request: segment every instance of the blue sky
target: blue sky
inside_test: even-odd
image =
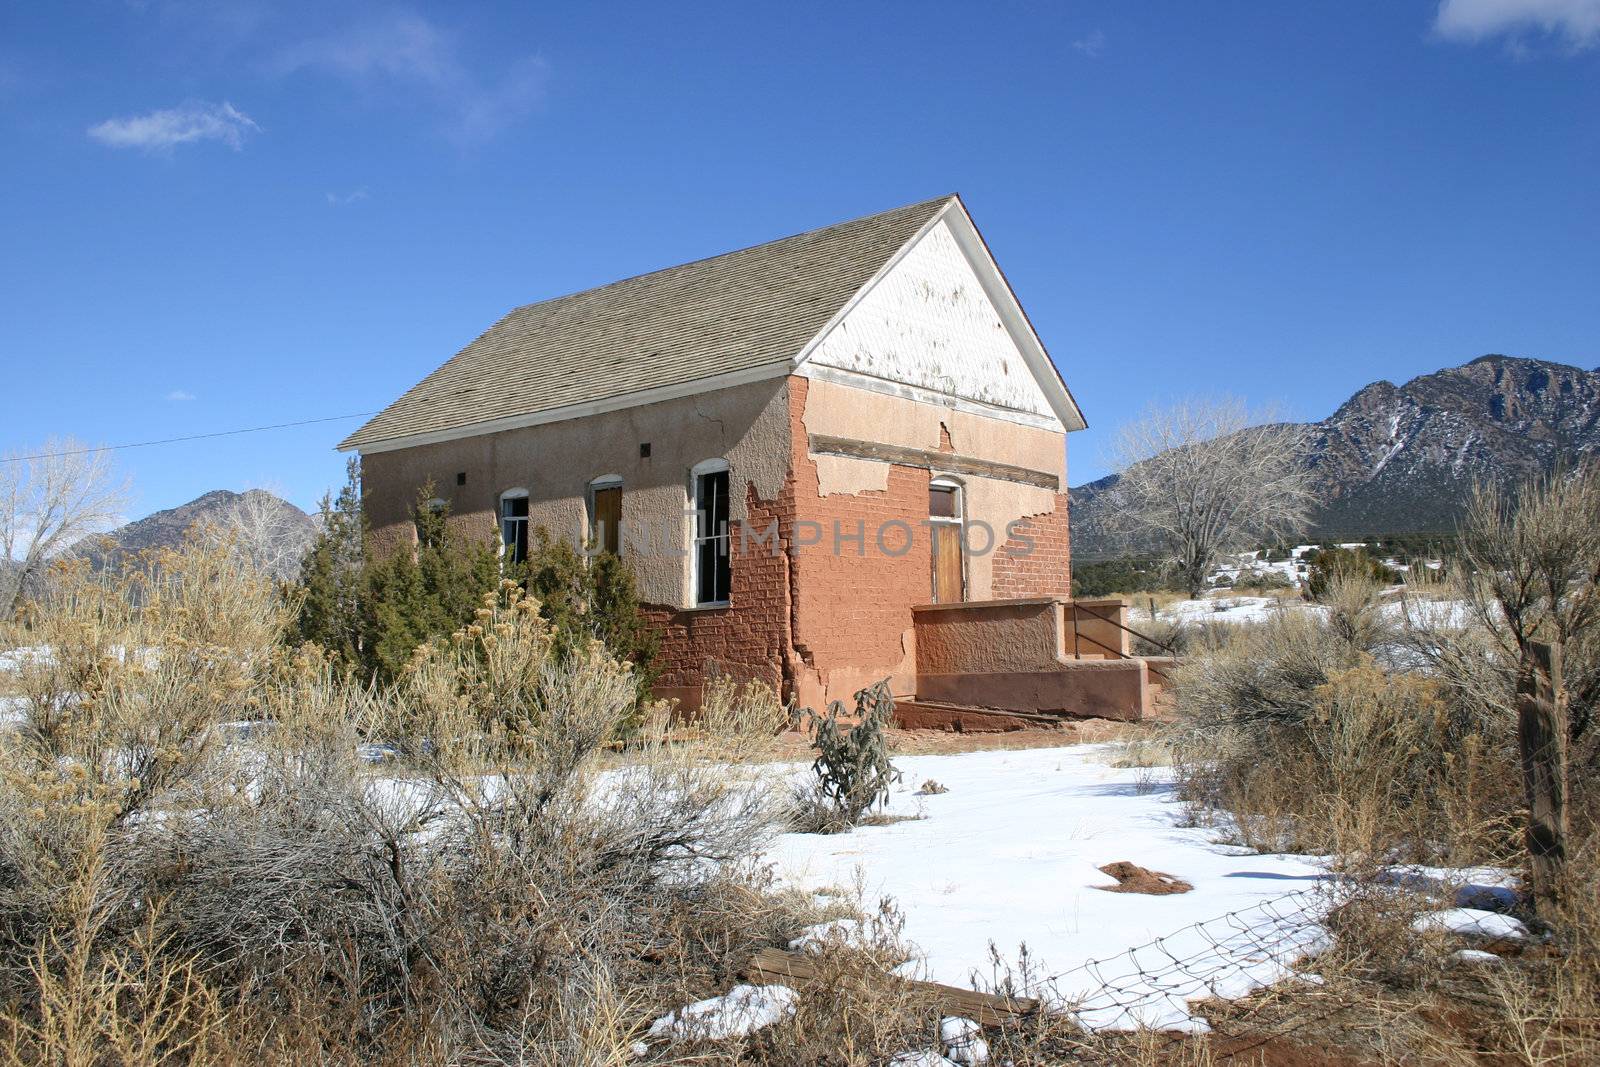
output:
[[[1092,424],[1069,445],[1073,484],[1101,475],[1110,434],[1153,398],[1224,389],[1314,420],[1370,379],[1402,380],[1494,351],[1600,366],[1600,0],[1296,3],[637,3],[386,5],[91,0],[0,6],[0,429],[0,450],[28,449],[53,434],[118,443],[376,410],[513,306],[955,190],[962,194]],[[132,514],[178,504],[212,488],[267,485],[307,508],[343,473],[334,445],[355,420],[119,453],[137,492]]]

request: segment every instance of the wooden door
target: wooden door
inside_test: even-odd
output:
[[[618,486],[593,489],[593,521],[592,534],[596,539],[601,550],[619,555],[622,488]]]
[[[933,523],[932,527],[933,553],[933,598],[935,603],[955,603],[964,600],[963,562],[961,548],[961,526],[956,523]]]
[[[959,485],[943,480],[933,480],[929,486],[929,512],[932,535],[933,600],[937,603],[954,603],[964,601],[964,563],[962,549],[963,504]]]

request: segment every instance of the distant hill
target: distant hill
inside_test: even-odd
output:
[[[233,532],[242,551],[251,552],[269,572],[284,579],[297,576],[299,561],[319,530],[318,521],[294,505],[265,490],[255,489],[242,493],[216,489],[178,507],[157,512],[116,529],[83,545],[81,552],[99,567],[114,566],[143,552],[178,546],[192,528],[209,526]]]
[[[1382,380],[1363,387],[1326,419],[1311,425],[1314,445],[1309,462],[1319,503],[1308,535],[1326,538],[1452,531],[1471,486],[1478,480],[1508,484],[1558,463],[1600,454],[1600,371],[1533,359],[1488,354],[1461,366],[1418,377],[1401,386]],[[1085,559],[1117,554],[1125,548],[1104,533],[1105,494],[1117,481],[1114,475],[1071,490],[1074,552]]]

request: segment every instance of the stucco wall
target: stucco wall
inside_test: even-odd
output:
[[[363,478],[374,535],[393,541],[414,537],[408,513],[419,487],[431,479],[438,497],[449,502],[454,521],[475,535],[496,536],[499,499],[504,491],[517,488],[528,490],[530,521],[566,538],[579,537],[586,522],[586,490],[591,480],[610,475],[622,476],[623,527],[654,532],[660,550],[632,556],[642,600],[678,608],[688,604],[688,560],[670,552],[683,546],[689,533],[689,470],[695,463],[715,457],[729,461],[732,518],[745,519],[748,499],[775,500],[784,488],[789,468],[789,434],[786,381],[781,378],[679,399],[527,428],[363,456]],[[650,458],[639,456],[643,442],[651,444]],[[669,531],[678,531],[670,548],[666,543]],[[457,474],[466,474],[466,485],[457,485]]]
[[[1062,670],[982,673],[932,674],[919,677],[918,698],[927,701],[1129,721],[1141,720],[1151,707],[1149,672],[1144,661],[1137,659],[1120,660],[1086,660]]]
[[[1049,598],[985,603],[921,606],[915,610],[918,673],[922,675],[1009,671],[1055,670],[1063,660],[1061,604]]]
[[[1131,653],[1129,632],[1125,629],[1129,603],[1125,597],[1073,601],[1039,597],[944,605],[921,605],[915,609],[917,668],[920,675],[1056,669],[1070,660],[1128,657]]]

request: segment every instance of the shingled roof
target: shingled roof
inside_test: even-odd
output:
[[[746,249],[653,272],[593,289],[517,308],[343,441],[341,449],[363,449],[414,436],[471,432],[473,427],[626,395],[783,364],[794,358],[898,251],[955,198],[946,196]]]

